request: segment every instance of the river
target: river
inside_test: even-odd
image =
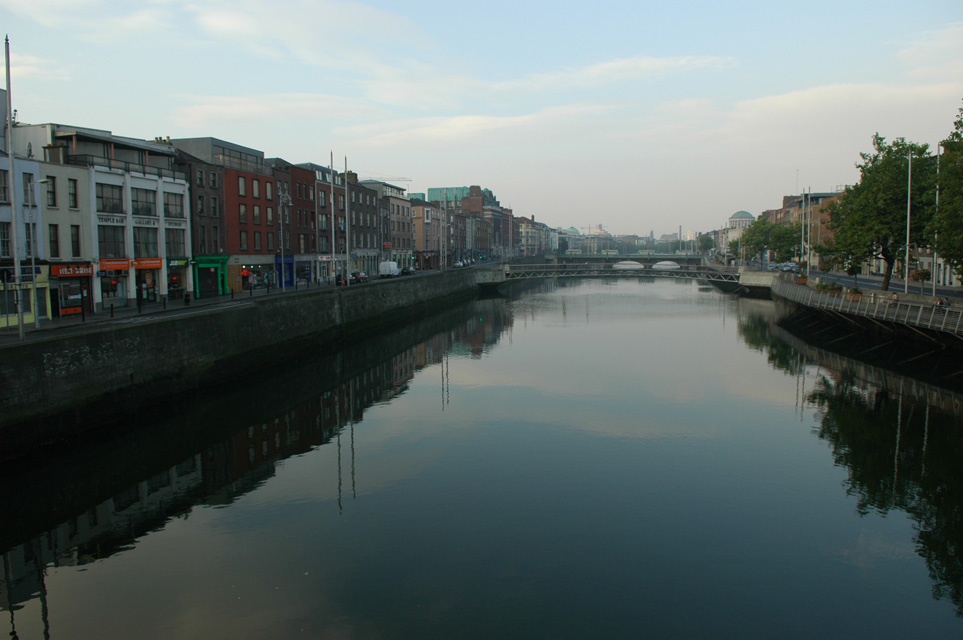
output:
[[[309,354],[277,371],[171,402],[5,466],[0,475],[0,549],[4,549],[0,628],[15,638],[232,638],[863,638],[960,637],[963,629],[963,477],[959,395],[884,372],[875,383],[857,362],[838,360],[773,326],[774,303],[731,298],[696,282],[641,280],[544,282],[503,298],[483,299],[329,356]]]

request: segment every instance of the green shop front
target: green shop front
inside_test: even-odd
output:
[[[210,298],[227,293],[227,268],[228,256],[216,255],[218,256],[197,256],[191,262],[193,269],[195,298]]]

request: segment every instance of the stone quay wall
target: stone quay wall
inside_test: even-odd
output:
[[[136,322],[107,324],[83,333],[58,336],[0,347],[0,458],[13,449],[28,448],[63,436],[64,414],[82,417],[84,408],[96,409],[97,414],[124,416],[178,393],[236,381],[246,374],[275,367],[310,354],[327,352],[384,328],[409,321],[459,297],[470,298],[477,291],[474,270],[465,270],[375,281],[365,285],[311,290],[225,303],[179,315],[138,317]]]

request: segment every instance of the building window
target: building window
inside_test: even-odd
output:
[[[265,194],[267,200],[273,200],[273,182],[265,182]]]
[[[256,179],[252,179],[252,197],[256,198],[260,198],[260,182]]]
[[[217,174],[214,172],[210,172],[209,177],[209,187],[214,188],[218,187],[217,186]]]
[[[273,226],[274,222],[273,211],[272,207],[268,206],[266,209],[266,224],[269,226]]]
[[[199,233],[197,239],[198,243],[199,253],[206,253],[207,249],[206,231],[207,231],[206,227],[201,226],[197,229]]]
[[[48,224],[48,234],[49,254],[51,258],[60,258],[59,237],[59,232],[58,225],[54,224]]]
[[[47,207],[57,207],[56,178],[57,177],[49,176],[45,178],[47,186]]]
[[[78,187],[78,181],[75,179],[68,179],[68,208],[78,208],[78,195],[77,191]]]
[[[0,170],[0,202],[7,203],[9,202],[8,175],[8,171],[4,170]]]
[[[218,206],[218,198],[215,196],[211,196],[210,201],[210,217],[219,217]]]
[[[184,199],[182,194],[174,193],[164,193],[164,202],[165,216],[172,218],[184,218]]]
[[[80,225],[71,225],[70,229],[71,237],[71,243],[72,257],[79,258],[81,255]]]
[[[203,187],[204,185],[204,174],[203,170],[199,169],[196,172],[196,180],[197,186]]]
[[[239,223],[247,223],[247,208],[245,203],[239,203]]]
[[[124,213],[123,208],[122,187],[118,185],[113,185],[98,183],[96,185],[96,203],[98,212],[107,213]]]
[[[238,195],[243,197],[246,196],[246,184],[244,176],[238,176]]]
[[[219,253],[220,249],[219,244],[219,227],[213,225],[211,235],[211,243],[212,253]]]
[[[261,250],[261,231],[254,231],[254,250]]]
[[[245,230],[240,230],[240,250],[248,250],[248,232]]]
[[[134,188],[131,191],[132,211],[133,215],[146,216],[156,216],[156,192],[151,190]]]
[[[204,216],[204,195],[197,195],[197,202],[195,214],[198,216]]]
[[[261,216],[260,205],[253,205],[253,224],[261,224]]]
[[[158,257],[158,236],[156,228],[138,227],[134,227],[134,258],[151,258]]]
[[[267,243],[267,247],[266,247],[269,252],[274,250],[274,232],[267,232],[266,236]]]
[[[125,244],[124,239],[125,235],[125,231],[124,227],[118,226],[106,226],[102,225],[98,227],[98,234],[99,254],[101,258],[126,258]]]
[[[0,257],[11,257],[11,252],[10,222],[0,222]]]
[[[185,240],[186,236],[185,230],[181,229],[165,229],[166,256],[182,257],[187,255]]]

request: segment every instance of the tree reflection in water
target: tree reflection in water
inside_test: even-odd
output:
[[[957,410],[952,413],[930,405],[922,395],[907,393],[909,386],[920,386],[917,380],[846,357],[829,362],[824,351],[807,346],[827,340],[804,335],[793,344],[782,338],[791,337],[768,317],[740,304],[739,332],[747,345],[766,354],[771,367],[801,377],[807,366],[820,366],[813,389],[803,400],[818,410],[819,424],[814,433],[830,445],[835,464],[847,470],[846,492],[857,500],[857,511],[861,516],[874,512],[884,515],[894,509],[904,512],[916,522],[915,550],[926,562],[933,585],[933,598],[953,601],[958,616],[963,617],[963,562],[958,551],[963,548],[963,435],[960,431],[959,400],[953,402]],[[869,371],[890,382],[884,386],[864,382]],[[914,367],[925,370],[925,362],[915,360]],[[949,354],[941,353],[938,360],[945,363]]]
[[[963,563],[957,551],[963,546],[963,477],[959,462],[963,457],[958,418],[932,408],[928,404],[906,400],[883,389],[869,390],[849,375],[843,374],[834,379],[822,374],[807,400],[819,410],[821,419],[816,435],[830,444],[835,462],[848,471],[847,493],[856,497],[860,515],[874,511],[883,514],[895,508],[908,514],[917,522],[916,552],[925,559],[933,584],[933,597],[948,598],[956,607],[957,615],[963,616]]]

